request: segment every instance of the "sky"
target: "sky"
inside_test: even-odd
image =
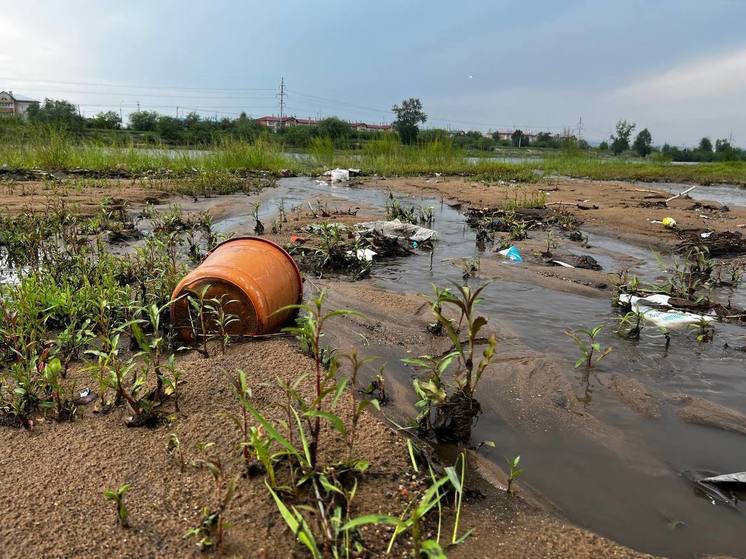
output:
[[[0,0],[0,89],[39,99],[69,99],[88,116],[107,109],[127,114],[139,107],[172,115],[193,110],[210,117],[279,114],[278,88],[283,77],[286,84],[286,113],[313,118],[334,115],[351,120],[391,122],[391,106],[410,96],[420,98],[429,117],[426,126],[487,131],[501,129],[560,132],[569,127],[576,131],[582,117],[581,135],[593,143],[607,138],[620,118],[650,129],[655,144],[695,145],[701,137],[732,138],[735,143],[746,146],[746,2],[735,0],[450,0],[266,0],[258,2],[251,0],[65,0]]]

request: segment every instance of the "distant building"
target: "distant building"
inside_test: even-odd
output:
[[[276,130],[283,126],[293,126],[297,124],[297,120],[293,117],[264,116],[260,118],[256,119],[256,122],[261,125],[269,128],[273,130]]]
[[[358,130],[388,131],[392,131],[393,129],[392,125],[388,124],[372,124],[359,122],[357,123],[350,123],[352,128]]]
[[[30,105],[39,103],[39,101],[23,96],[16,94],[11,91],[0,91],[0,115],[13,115],[22,117],[26,115],[26,111]]]
[[[286,126],[313,126],[318,124],[319,120],[298,118],[293,116],[277,117],[279,116],[264,116],[256,119],[257,123],[276,131],[280,128]],[[370,124],[360,122],[350,123],[351,127],[356,130],[365,130],[388,131],[392,130],[392,126],[388,124]]]

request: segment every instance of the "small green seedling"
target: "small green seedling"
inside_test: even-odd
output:
[[[639,339],[643,329],[644,317],[646,311],[632,310],[619,318],[617,333],[625,337],[632,339]]]
[[[180,467],[180,471],[183,473],[185,470],[185,462],[183,450],[179,439],[176,433],[170,433],[168,438],[167,447],[167,451],[178,459]]]
[[[520,454],[510,459],[506,459],[509,469],[507,481],[507,493],[512,495],[512,485],[515,479],[519,478],[523,473],[523,469],[520,468]]]
[[[714,336],[714,329],[710,322],[702,315],[699,320],[689,325],[689,328],[696,333],[696,341],[699,343],[704,343],[711,342]]]
[[[602,348],[601,344],[596,341],[596,338],[603,329],[603,324],[590,329],[568,330],[564,333],[573,340],[581,351],[581,357],[575,362],[575,368],[585,365],[589,369],[596,365],[610,353],[613,349],[612,347]],[[580,336],[588,337],[587,341]]]
[[[130,484],[124,484],[115,490],[108,490],[104,491],[105,498],[114,502],[116,506],[117,522],[123,528],[129,528],[129,520],[128,522],[129,513],[124,503],[124,496],[130,489]]]

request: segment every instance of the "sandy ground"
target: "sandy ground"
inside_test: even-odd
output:
[[[170,185],[164,181],[85,179],[59,181],[0,181],[0,194],[3,210],[11,214],[27,211],[38,211],[47,208],[50,204],[63,202],[69,210],[84,215],[92,215],[100,209],[101,202],[107,198],[119,198],[133,206],[143,205],[147,202],[157,204],[172,195]]]
[[[32,432],[0,428],[0,444],[9,451],[0,456],[0,508],[6,512],[0,527],[0,545],[3,557],[200,557],[194,542],[183,538],[184,531],[198,523],[201,507],[212,504],[213,480],[205,470],[188,465],[198,455],[194,445],[199,442],[215,442],[215,454],[225,462],[230,476],[240,475],[239,432],[227,415],[240,411],[229,387],[229,377],[239,367],[249,373],[255,401],[265,415],[279,419],[281,415],[275,404],[282,399],[275,379],[293,380],[310,369],[311,361],[299,353],[291,340],[277,339],[231,346],[225,356],[217,355],[207,359],[193,355],[183,356],[179,363],[185,372],[178,412],[173,412],[173,424],[153,429],[125,428],[119,410],[101,417],[84,408],[82,417],[72,423],[40,422]],[[475,528],[475,535],[449,553],[454,557],[644,557],[594,534],[568,525],[521,498],[508,496],[474,474],[472,487],[485,495],[467,502],[462,519],[462,529]],[[355,449],[373,465],[361,482],[354,514],[377,512],[398,513],[425,484],[409,465],[404,438],[375,416],[365,415]],[[239,495],[226,514],[232,526],[227,532],[224,554],[237,557],[287,557],[294,554],[293,538],[281,520],[260,478],[239,479]],[[102,491],[129,482],[132,488],[125,498],[131,515],[131,529],[117,528],[112,504],[103,498]],[[169,432],[178,433],[188,464],[181,474],[178,459],[165,449]],[[381,556],[387,535],[385,528],[370,532],[366,539],[373,556]],[[342,444],[338,437],[326,431],[323,446],[329,455],[341,452]],[[78,387],[89,384],[85,374],[78,372],[71,381]],[[446,510],[446,530],[452,525],[452,509]]]

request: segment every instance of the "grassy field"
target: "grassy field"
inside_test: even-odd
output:
[[[117,148],[95,143],[73,142],[63,135],[52,134],[22,144],[0,143],[0,167],[21,170],[35,169],[52,170],[82,169],[103,173],[130,173],[169,172],[177,175],[250,173],[262,171],[270,173],[317,174],[332,167],[360,168],[364,174],[411,176],[439,173],[446,175],[466,175],[489,181],[499,180],[523,182],[538,180],[541,176],[556,175],[604,180],[663,182],[723,183],[746,185],[746,162],[718,163],[703,163],[696,165],[683,165],[634,159],[593,157],[583,152],[572,153],[556,152],[541,159],[522,162],[505,162],[487,158],[467,160],[465,152],[447,143],[435,142],[420,146],[403,146],[394,137],[369,142],[358,152],[337,152],[329,140],[319,139],[313,142],[305,159],[285,155],[282,145],[262,140],[252,143],[226,140],[207,152],[167,149]]]

